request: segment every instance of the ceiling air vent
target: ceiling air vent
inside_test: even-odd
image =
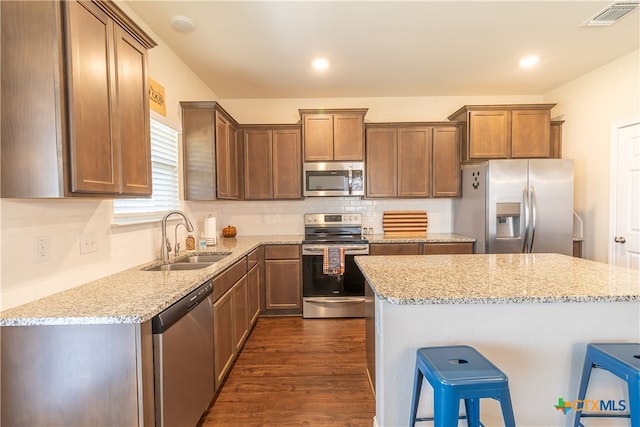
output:
[[[640,0],[634,1],[616,1],[597,13],[581,25],[585,26],[608,26],[612,25],[623,17],[637,9],[640,5]]]

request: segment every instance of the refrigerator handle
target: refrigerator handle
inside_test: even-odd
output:
[[[536,201],[535,190],[533,186],[531,186],[530,189],[531,200],[532,222],[532,227],[531,240],[529,252],[531,253],[533,252],[534,242],[536,232],[537,218],[537,210]]]
[[[526,185],[522,191],[523,195],[524,217],[524,229],[523,238],[522,253],[527,253],[528,251],[529,226],[530,218],[529,195],[528,196]]]

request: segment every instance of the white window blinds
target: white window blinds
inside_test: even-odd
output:
[[[152,183],[153,192],[151,198],[127,199],[114,199],[114,218],[116,223],[121,224],[150,221],[159,219],[163,212],[179,208],[178,169],[178,132],[171,128],[157,121],[152,119],[150,123],[151,139]]]

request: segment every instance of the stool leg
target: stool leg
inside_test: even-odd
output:
[[[415,370],[413,396],[411,409],[410,424],[411,427],[415,426],[416,418],[420,395],[423,379],[423,375],[418,366],[416,366]]]
[[[629,379],[628,383],[629,399],[629,408],[631,424],[631,427],[640,427],[640,380],[636,376],[636,380]]]
[[[587,352],[585,356],[585,360],[583,368],[579,390],[577,400],[583,401],[586,395],[586,392],[592,368],[592,363],[591,358],[589,352],[589,347],[587,347]],[[579,408],[575,408],[575,414],[574,427],[578,427],[581,426],[580,419],[582,410],[578,410]],[[583,408],[584,410],[584,403]]]
[[[436,391],[434,394],[434,427],[449,427],[458,425],[460,400],[456,393],[448,390],[443,391]]]
[[[470,399],[465,399],[465,408],[467,419],[467,427],[480,427],[480,400],[476,398],[472,398]]]
[[[511,401],[510,394],[508,387],[506,387],[503,391],[500,396],[500,403],[505,427],[515,427],[516,425]]]

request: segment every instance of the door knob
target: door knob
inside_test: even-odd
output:
[[[614,241],[617,243],[619,243],[624,244],[626,241],[627,240],[623,237],[622,236],[618,237],[616,237],[618,236],[614,237]]]

